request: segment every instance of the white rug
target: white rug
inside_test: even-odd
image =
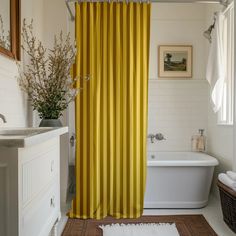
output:
[[[158,224],[152,223],[145,224],[147,223],[143,223],[141,224],[121,224],[103,225],[99,226],[103,231],[103,236],[179,236],[179,234],[175,224],[170,224],[162,223]]]

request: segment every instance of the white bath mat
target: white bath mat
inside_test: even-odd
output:
[[[179,236],[179,234],[175,224],[171,224],[161,223],[160,224],[150,223],[146,224],[143,223],[139,224],[119,224],[105,225],[99,226],[103,231],[103,236]]]

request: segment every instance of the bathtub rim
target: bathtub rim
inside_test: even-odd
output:
[[[199,153],[188,151],[184,152],[179,151],[173,152],[156,152],[150,151],[152,152],[148,152],[148,156],[150,154],[180,154],[182,153],[187,154],[191,154],[205,157],[205,159],[201,159],[197,160],[193,159],[185,160],[178,159],[170,160],[153,160],[148,159],[147,162],[147,166],[150,167],[156,167],[154,166],[160,167],[177,166],[181,167],[181,166],[185,167],[190,166],[188,167],[194,166],[192,167],[200,166],[198,167],[209,166],[215,166],[219,165],[219,161],[214,157],[206,153]]]

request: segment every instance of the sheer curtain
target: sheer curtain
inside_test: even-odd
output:
[[[223,96],[224,90],[224,85],[226,74],[226,57],[224,41],[224,20],[225,16],[221,12],[217,12],[216,15],[216,19],[214,28],[212,32],[212,42],[210,48],[207,67],[206,77],[211,87],[211,98],[214,112],[218,112],[221,107],[222,103]]]

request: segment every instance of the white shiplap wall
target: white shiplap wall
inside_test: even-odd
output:
[[[158,45],[193,45],[193,79],[205,79],[205,75],[207,56],[205,52],[206,40],[203,36],[203,32],[206,30],[205,17],[206,8],[206,4],[192,4],[176,3],[178,4],[170,3],[152,3],[151,22],[150,45],[150,64],[149,74],[150,78],[158,78]]]
[[[176,4],[156,3],[152,5],[151,23],[150,58],[150,68],[149,72],[151,79],[149,81],[149,102],[148,125],[148,133],[156,133],[160,132],[164,134],[167,140],[156,142],[152,145],[148,139],[148,151],[191,151],[191,136],[198,133],[199,127],[207,130],[208,104],[208,85],[205,79],[206,58],[205,48],[206,44],[202,33],[205,29],[205,18],[206,8],[205,4]],[[157,68],[158,60],[157,52],[158,46],[168,44],[180,45],[184,44],[193,45],[193,78],[189,80],[162,80],[157,76],[158,66]]]
[[[7,123],[3,124],[2,120],[0,120],[0,127],[22,127],[26,126],[27,120],[26,100],[23,95],[20,89],[16,78],[17,74],[17,68],[15,62],[12,60],[0,55],[0,113],[6,117]]]
[[[7,122],[6,124],[3,124],[2,120],[0,120],[0,127],[24,127],[31,124],[32,118],[28,106],[25,94],[23,94],[18,84],[17,78],[18,72],[17,67],[15,61],[1,54],[0,55],[0,112],[6,116]],[[42,1],[34,0],[21,0],[21,19],[26,18],[29,23],[32,18],[34,21],[34,29],[36,34],[39,39],[41,38],[42,30],[43,25],[42,24],[43,17],[42,16],[43,11],[42,6]],[[22,53],[21,57],[23,64],[27,58]]]
[[[207,129],[208,95],[208,83],[204,80],[178,80],[166,81],[153,79],[149,79],[149,92],[148,133],[154,133],[162,132],[167,140],[157,141],[152,145],[148,140],[148,151],[191,151],[191,137],[193,134],[197,134],[199,128]]]

